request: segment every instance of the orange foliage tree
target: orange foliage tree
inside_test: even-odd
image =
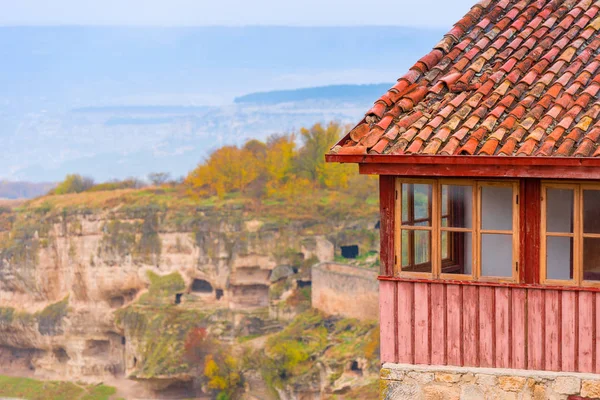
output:
[[[234,146],[225,146],[213,152],[205,162],[199,164],[186,178],[187,184],[208,194],[215,194],[220,197],[232,192],[244,193],[250,185],[262,187],[260,192],[268,197],[277,196],[289,198],[295,198],[315,188],[346,189],[352,177],[356,175],[355,167],[349,165],[325,163],[325,153],[339,140],[342,129],[338,123],[331,123],[326,126],[316,124],[310,128],[304,128],[300,130],[301,147],[297,147],[296,134],[274,135],[268,138],[266,143],[254,139],[249,141],[241,148]]]

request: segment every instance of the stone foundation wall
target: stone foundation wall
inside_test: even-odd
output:
[[[600,375],[592,374],[481,368],[411,365],[386,363],[381,370],[380,400],[519,400],[576,400],[600,398]]]

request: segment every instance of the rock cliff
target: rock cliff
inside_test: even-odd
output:
[[[191,384],[195,370],[185,355],[185,343],[191,329],[204,328],[221,341],[231,343],[241,336],[258,336],[281,330],[287,321],[306,308],[306,303],[291,300],[303,297],[302,287],[310,286],[309,266],[317,262],[332,261],[341,244],[356,243],[365,252],[377,249],[376,213],[372,210],[356,218],[352,216],[315,218],[271,216],[268,210],[257,211],[240,204],[214,206],[189,204],[174,207],[154,200],[160,196],[155,193],[151,201],[131,201],[131,197],[142,194],[129,193],[78,199],[75,195],[38,199],[13,210],[0,210],[0,364],[13,371],[28,370],[45,377],[94,381],[117,378],[141,380],[154,390],[162,390],[176,383]],[[310,299],[310,293],[304,293],[304,300]]]

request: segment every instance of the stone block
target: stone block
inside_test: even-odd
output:
[[[476,379],[474,374],[472,373],[467,373],[462,375],[461,380],[462,383],[475,383]]]
[[[498,378],[498,384],[500,388],[506,391],[517,392],[522,390],[526,383],[527,379],[523,377],[511,376],[502,376]]]
[[[408,372],[407,375],[410,378],[422,384],[426,384],[433,381],[434,379],[434,375],[433,373],[425,372]]]
[[[395,380],[399,381],[403,380],[404,376],[405,376],[405,372],[401,370],[395,369],[382,368],[380,372],[380,375],[381,379],[386,380]]]
[[[594,380],[583,380],[581,388],[581,396],[583,397],[596,398],[600,398],[600,381]]]
[[[496,376],[492,375],[484,374],[477,374],[476,377],[476,381],[479,385],[486,386],[494,386],[497,384],[497,380]]]
[[[552,385],[552,389],[556,392],[560,394],[564,394],[568,395],[577,394],[581,391],[581,381],[579,378],[571,377],[557,377],[554,381]]]
[[[408,383],[392,381],[388,381],[387,385],[383,389],[381,398],[384,400],[423,400],[423,395],[421,389],[418,384],[414,383]]]
[[[461,391],[460,398],[462,400],[480,400],[485,398],[484,393],[482,389],[476,385],[470,384],[472,385],[467,385],[463,386]]]
[[[546,389],[544,386],[540,385],[535,385],[533,392],[533,399],[536,400],[547,400]]]
[[[460,400],[460,393],[459,388],[455,386],[435,384],[431,384],[433,385],[428,385],[423,388],[424,400]]]
[[[462,375],[458,374],[448,373],[443,373],[439,372],[435,374],[435,380],[439,382],[448,383],[455,383],[460,381]]]

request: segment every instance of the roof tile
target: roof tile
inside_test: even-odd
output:
[[[331,150],[343,154],[463,154],[476,155],[600,157],[600,103],[596,100],[600,92],[600,54],[600,3],[589,0],[484,0],[472,8],[429,53],[420,58],[398,82],[378,99],[367,113],[366,119],[352,130],[347,141]]]

